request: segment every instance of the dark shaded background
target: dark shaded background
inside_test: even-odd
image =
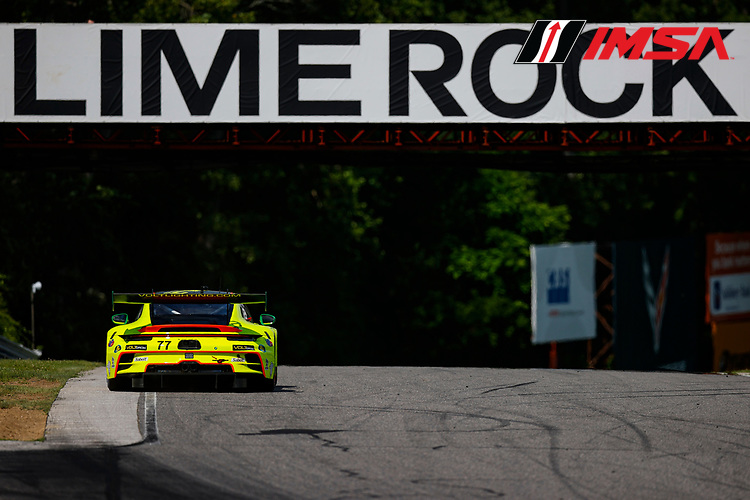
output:
[[[708,232],[747,231],[749,169],[745,154],[714,153],[592,154],[570,155],[542,153],[498,154],[495,163],[473,154],[453,155],[314,157],[217,153],[203,155],[153,151],[135,152],[17,150],[0,147],[0,277],[8,314],[21,324],[18,329],[2,316],[0,322],[29,341],[31,284],[40,280],[44,288],[36,294],[36,343],[43,346],[45,357],[102,359],[112,291],[145,291],[200,287],[269,293],[269,311],[278,317],[283,364],[373,364],[539,366],[547,364],[547,346],[530,346],[528,245],[572,241],[595,241],[603,245],[622,240],[687,237],[695,240],[696,296],[702,305],[702,240]],[[188,22],[528,22],[557,15],[597,22],[645,22],[747,21],[750,17],[742,2],[622,2],[618,4],[499,0],[475,2],[398,0],[362,2],[296,0],[289,2],[133,0],[106,3],[95,0],[4,1],[1,22]],[[559,346],[563,366],[585,366],[585,345],[575,342]],[[697,323],[698,346],[708,337],[704,326]]]
[[[278,317],[284,364],[369,364],[517,366],[544,366],[547,362],[547,346],[530,346],[528,245],[566,240],[600,242],[691,236],[695,242],[695,300],[702,307],[702,241],[707,232],[747,230],[748,170],[725,165],[710,169],[686,157],[684,171],[660,171],[653,156],[638,158],[638,170],[623,172],[545,172],[477,169],[469,152],[463,165],[404,165],[394,161],[376,167],[278,163],[254,164],[251,158],[215,158],[211,167],[176,154],[158,164],[145,156],[116,164],[77,155],[78,165],[55,168],[55,154],[6,152],[5,170],[0,171],[0,268],[6,276],[4,292],[11,314],[28,328],[30,284],[40,280],[44,286],[36,295],[36,340],[49,358],[103,359],[103,335],[110,326],[111,292],[208,287],[238,291],[269,291],[269,311]],[[585,365],[585,345],[575,342],[560,346],[561,362],[570,366]],[[708,334],[702,324],[694,324],[698,336]]]

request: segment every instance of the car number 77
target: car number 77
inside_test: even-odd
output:
[[[165,350],[168,350],[170,342],[172,341],[158,341],[158,350],[161,350],[163,346]]]

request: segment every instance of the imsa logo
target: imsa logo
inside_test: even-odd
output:
[[[641,27],[631,34],[626,33],[626,27],[599,27],[594,34],[583,56],[583,60],[610,60],[613,56],[633,60],[680,60],[686,57],[690,60],[699,61],[715,48],[719,60],[730,60],[723,41],[732,30],[720,30],[716,27],[664,27],[657,29],[650,27]],[[540,20],[535,23],[514,64],[561,64],[565,62],[578,39],[586,22],[577,20],[566,21],[562,20]],[[697,36],[697,42],[691,47],[688,41],[679,38]],[[654,50],[646,51],[647,43],[652,40]]]
[[[583,58],[585,60],[599,59],[606,60],[611,58],[616,48],[619,57],[626,57],[631,60],[642,58],[646,60],[682,60],[689,53],[688,60],[700,60],[709,52],[715,49],[720,61],[729,59],[723,40],[731,31],[726,29],[723,33],[716,27],[706,27],[701,30],[695,45],[691,48],[689,42],[679,39],[680,36],[693,36],[699,33],[699,27],[665,27],[655,30],[651,27],[642,27],[629,36],[624,27],[616,27],[612,28],[600,27],[596,32]],[[648,41],[653,37],[654,50],[650,51],[645,50]],[[603,44],[603,50],[598,51]]]
[[[542,63],[561,64],[565,62],[586,23],[584,20],[537,20],[534,25],[515,62],[517,64],[537,64]]]

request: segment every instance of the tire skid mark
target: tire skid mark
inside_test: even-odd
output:
[[[611,428],[606,432],[600,434],[622,440],[626,442],[631,442],[624,438],[612,435],[611,432],[624,427],[629,429],[636,435],[639,446],[640,450],[648,454],[652,453],[654,449],[652,442],[644,430],[634,423],[623,416],[613,412],[606,411],[593,405],[587,404],[580,401],[575,401],[576,406],[590,411],[598,413],[618,422],[621,424]]]
[[[592,392],[570,391],[552,391],[532,393],[520,393],[515,396],[573,396],[586,397],[597,400],[610,399],[662,398],[692,397],[699,396],[750,396],[750,390],[723,389],[690,389],[665,391],[654,389],[655,390],[619,391],[616,395],[609,392]]]
[[[347,446],[339,445],[336,441],[322,437],[321,434],[347,432],[343,430],[331,429],[283,429],[262,430],[254,433],[239,433],[238,436],[257,436],[280,435],[305,435],[311,437],[312,439],[320,441],[323,446],[339,449],[344,452],[348,452],[351,448]]]
[[[510,385],[506,386],[502,386],[490,389],[485,391],[481,393],[482,395],[501,390],[511,389],[513,388],[531,385],[536,383],[539,381],[529,381],[531,382],[527,382]]]
[[[509,420],[482,414],[458,411],[445,410],[422,408],[402,408],[389,405],[388,407],[335,404],[322,404],[311,404],[305,405],[305,410],[311,410],[315,409],[322,410],[330,409],[337,410],[356,410],[367,411],[375,413],[404,413],[421,414],[444,415],[448,417],[460,417],[479,418],[493,420],[503,424],[502,427],[507,427],[511,422]],[[286,405],[277,405],[273,408],[284,408]],[[287,406],[293,409],[299,409],[299,406]]]
[[[444,478],[442,479],[414,479],[410,481],[412,484],[419,485],[439,485],[444,492],[446,488],[454,488],[462,491],[462,493],[459,497],[475,498],[480,495],[480,496],[504,497],[505,493],[496,491],[490,488],[485,487],[462,484],[465,480],[462,478],[453,479],[449,478]]]
[[[494,445],[499,449],[511,449],[523,452],[547,450],[546,461],[540,460],[530,453],[522,453],[526,459],[550,471],[557,479],[563,487],[569,491],[572,498],[589,499],[593,493],[595,495],[600,493],[585,483],[565,474],[560,459],[560,453],[572,451],[570,447],[561,445],[560,438],[563,430],[556,426],[536,417],[532,414],[509,412],[516,417],[507,421],[514,423],[524,424],[538,429],[548,436],[549,443],[548,447],[527,447],[512,445]],[[567,498],[567,495],[560,494],[559,498]]]
[[[725,424],[716,424],[712,422],[703,422],[684,418],[669,416],[660,416],[658,420],[663,421],[667,420],[673,422],[678,422],[694,427],[698,427],[706,429],[709,428],[718,428],[732,435],[742,435],[750,437],[750,429],[737,426],[733,426]],[[653,418],[653,417],[646,415],[642,415],[642,418]]]

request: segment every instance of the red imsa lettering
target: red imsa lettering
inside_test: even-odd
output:
[[[626,55],[628,59],[633,60],[642,58],[646,60],[676,60],[683,59],[690,49],[690,43],[675,37],[694,36],[698,31],[699,27],[664,27],[654,31],[654,27],[641,27],[633,35],[628,36],[624,27],[599,27],[582,59],[586,60],[598,59],[608,61],[617,47],[619,58]],[[713,42],[719,59],[725,60],[729,59],[722,37],[717,27],[707,27],[702,29],[697,41],[689,55],[688,60],[700,60],[709,41]],[[653,34],[653,45],[667,48],[672,50],[659,50],[644,52],[646,45]],[[603,43],[604,47],[596,58]]]

